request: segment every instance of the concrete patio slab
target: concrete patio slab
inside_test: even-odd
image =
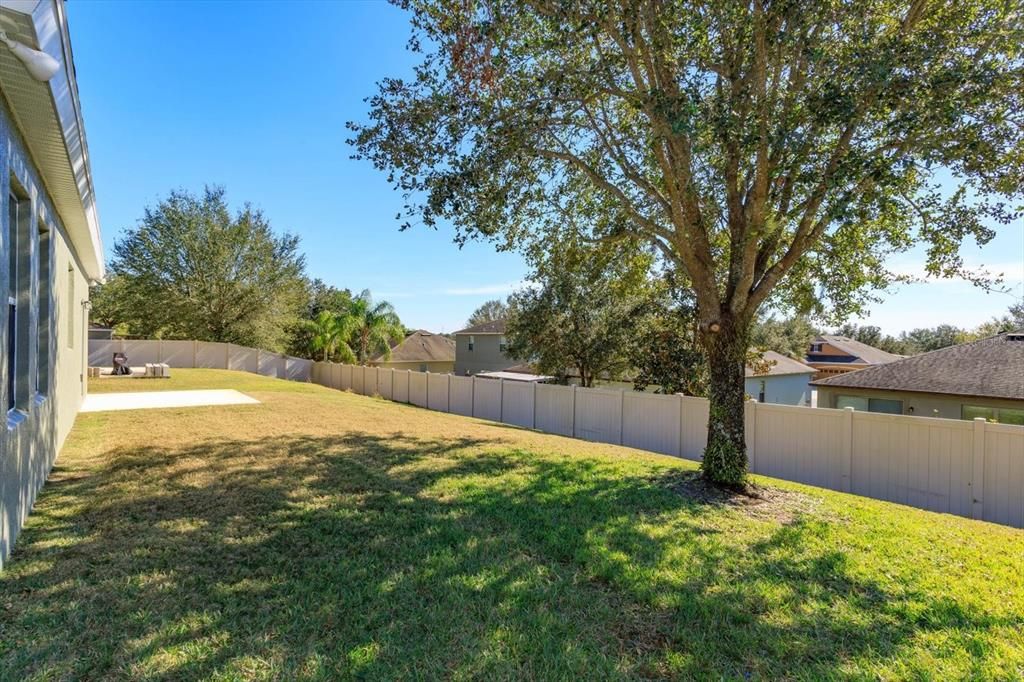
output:
[[[230,389],[210,390],[163,391],[96,394],[87,395],[81,412],[93,412],[127,410],[243,404],[259,404],[259,401],[236,390]]]

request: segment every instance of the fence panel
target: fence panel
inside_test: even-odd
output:
[[[311,378],[313,362],[309,360],[288,356],[286,359],[286,379],[294,381],[309,381]]]
[[[448,412],[450,407],[449,384],[449,374],[427,373],[427,407],[430,409],[444,412]]]
[[[709,413],[709,401],[703,398],[680,395],[681,413],[680,456],[687,459],[698,461],[702,459],[707,440],[707,428]]]
[[[407,371],[396,371],[394,375],[393,396],[393,400],[404,403],[409,403],[409,379],[411,372]]]
[[[424,408],[428,406],[427,383],[427,374],[423,372],[410,372],[409,376],[408,399],[410,403]]]
[[[501,420],[506,423],[528,428],[534,428],[534,384],[520,381],[504,381],[502,393]]]
[[[377,395],[378,371],[377,367],[364,367],[363,374],[363,386],[364,394],[370,396]]]
[[[162,340],[160,343],[160,362],[168,364],[170,367],[191,368],[195,366],[195,358],[196,342],[192,341],[178,340]]]
[[[982,501],[982,519],[1024,528],[1024,429],[1018,426],[991,424],[984,424],[984,485]]]
[[[140,366],[149,363],[156,363],[160,362],[160,341],[156,340],[124,340],[124,351],[131,366]]]
[[[227,369],[252,373],[259,373],[259,350],[237,346],[233,344],[228,344],[227,349],[228,365]]]
[[[196,358],[195,367],[199,368],[222,369],[232,369],[229,366],[229,344],[217,342],[198,342],[196,349]]]
[[[350,365],[340,365],[341,370],[338,376],[338,386],[339,390],[353,390],[353,374],[354,368]]]
[[[351,383],[351,390],[355,393],[360,394],[364,394],[364,381],[363,383],[364,375],[363,368],[360,366],[355,366],[350,369]]]
[[[473,377],[473,416],[494,421],[501,421],[501,400],[502,384],[501,380],[489,379],[484,379]]]
[[[537,384],[536,389],[536,428],[546,432],[568,436],[573,436],[574,412],[574,387],[546,384]]]
[[[576,437],[586,440],[610,443],[621,443],[623,391],[591,388],[576,390],[575,429]]]
[[[847,417],[843,410],[823,409],[817,414],[803,407],[768,404],[748,403],[748,409],[754,410],[753,427],[748,429],[748,447],[753,450],[750,458],[753,472],[837,490],[843,490],[844,470],[842,458],[844,453],[843,422]]]
[[[392,368],[380,368],[378,372],[378,392],[384,399],[393,400],[393,385],[395,370]]]
[[[674,395],[663,395],[628,391],[623,396],[622,431],[622,444],[632,447],[675,456],[679,455],[681,426],[681,410],[679,397]]]
[[[91,339],[89,342],[89,349],[88,362],[90,367],[113,367],[113,354],[117,352],[123,352],[123,342],[119,340]]]
[[[450,375],[449,400],[449,411],[453,413],[468,416],[473,416],[473,378],[464,376]]]

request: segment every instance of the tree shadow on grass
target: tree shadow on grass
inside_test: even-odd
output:
[[[43,493],[0,587],[9,604],[0,604],[0,676],[199,678],[214,676],[289,678],[364,677],[382,679],[417,677],[559,678],[800,676],[817,678],[843,675],[847,663],[903,656],[922,630],[977,631],[1023,624],[985,617],[912,590],[897,593],[855,573],[842,549],[829,541],[829,523],[804,517],[788,525],[752,522],[714,504],[681,496],[672,489],[673,472],[630,474],[596,459],[533,456],[498,441],[474,439],[429,440],[350,433],[335,437],[280,437],[257,441],[211,440],[182,448],[113,449],[102,466],[85,476],[56,477]],[[921,603],[928,618],[912,620],[905,613],[908,602]],[[734,537],[736,523],[755,530],[750,537]]]

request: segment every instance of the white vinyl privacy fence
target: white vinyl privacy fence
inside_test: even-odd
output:
[[[768,404],[749,402],[746,407],[746,433],[750,469],[755,473],[914,506],[1024,528],[1024,427],[963,421]],[[381,397],[440,411],[477,417],[587,440],[618,444],[699,461],[706,443],[708,402],[701,398],[593,388],[541,384],[316,362],[312,366],[311,381],[328,387]]]
[[[149,363],[166,363],[172,368],[208,368],[244,371],[265,376],[298,381],[310,381],[312,361],[271,352],[232,344],[183,340],[121,340],[89,339],[89,367],[111,368],[114,353],[120,352],[125,354],[131,366],[140,366]]]

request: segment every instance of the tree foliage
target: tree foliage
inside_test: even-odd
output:
[[[346,324],[350,325],[350,336],[347,343],[358,363],[364,365],[378,356],[390,357],[391,346],[404,338],[405,329],[392,305],[386,301],[374,301],[369,290],[364,290],[353,299],[347,312],[348,320]]]
[[[304,257],[298,253],[299,238],[290,234],[276,235],[261,212],[247,204],[234,214],[229,211],[223,188],[207,187],[200,197],[184,191],[174,191],[155,207],[147,208],[138,227],[131,229],[116,243],[108,282],[97,289],[94,317],[124,325],[132,336],[190,339],[236,343],[275,350],[285,349],[289,330],[299,315],[304,285]]]
[[[472,327],[483,323],[502,319],[506,317],[508,310],[507,304],[503,301],[499,299],[493,299],[487,301],[482,304],[471,314],[466,323],[466,327]]]
[[[762,351],[771,350],[796,359],[804,359],[813,340],[820,332],[806,315],[794,315],[787,318],[776,318],[772,316],[761,318],[752,325],[750,341],[752,347]]]
[[[536,285],[516,292],[509,297],[506,333],[508,344],[507,352],[511,357],[532,362],[541,373],[564,377],[573,369],[583,386],[592,386],[596,378],[617,378],[629,368],[627,349],[635,323],[645,311],[654,293],[648,278],[651,262],[650,255],[621,244],[616,248],[595,248],[587,245],[571,232],[560,236],[554,248],[533,250],[530,280]]]
[[[989,241],[993,228],[1017,217],[1009,204],[1024,188],[1022,6],[1005,0],[808,2],[723,2],[696,4],[680,0],[632,0],[619,4],[533,0],[401,0],[412,16],[411,48],[423,56],[412,80],[386,79],[370,102],[370,122],[352,125],[357,152],[388,172],[408,199],[407,217],[434,226],[441,218],[454,224],[459,239],[483,235],[514,246],[523,235],[573,222],[573,199],[580,190],[596,192],[614,219],[588,222],[595,238],[612,239],[627,234],[644,240],[689,281],[711,374],[711,416],[703,469],[711,480],[738,485],[744,476],[743,367],[751,325],[764,303],[788,305],[835,321],[862,310],[871,293],[896,277],[884,267],[887,254],[924,244],[929,274],[986,280],[983,273],[966,272],[958,250],[962,240]],[[948,169],[959,187],[952,193],[941,191],[937,170]]]

